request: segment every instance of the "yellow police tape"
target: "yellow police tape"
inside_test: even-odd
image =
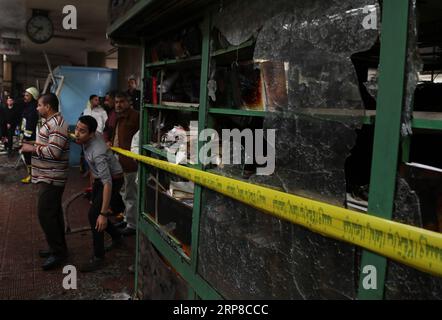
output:
[[[232,198],[277,217],[305,227],[319,234],[354,244],[425,272],[438,276],[442,276],[442,234],[368,215],[313,200],[308,199],[264,187],[203,171],[136,154],[119,148],[112,148],[118,153],[136,160],[177,175]]]

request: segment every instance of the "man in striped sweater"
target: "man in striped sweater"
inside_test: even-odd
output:
[[[39,255],[43,258],[48,258],[41,267],[45,270],[49,270],[59,266],[64,262],[67,257],[67,248],[65,238],[65,230],[63,213],[62,208],[62,197],[68,173],[69,155],[68,125],[59,112],[59,102],[57,97],[53,94],[46,94],[39,99],[37,109],[44,122],[37,133],[37,141],[29,143],[23,144],[22,148],[22,152],[32,153],[32,183],[37,184],[39,188],[38,207],[38,215],[41,226],[44,232],[49,246],[48,250],[40,250]]]

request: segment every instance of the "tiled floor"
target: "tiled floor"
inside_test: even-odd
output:
[[[0,299],[110,299],[115,295],[123,292],[133,294],[134,275],[129,273],[128,268],[134,262],[135,252],[135,237],[125,239],[126,248],[115,250],[106,256],[107,264],[105,268],[94,273],[84,274],[78,272],[77,277],[78,290],[65,290],[62,286],[64,275],[62,268],[47,272],[41,270],[41,265],[44,260],[38,257],[38,250],[47,247],[44,235],[39,224],[36,210],[37,188],[33,185],[23,185],[18,181],[26,173],[22,166],[18,171],[10,167],[16,160],[0,154]],[[91,237],[90,230],[66,235],[70,254],[67,264],[77,267],[91,256]],[[87,217],[88,200],[79,197],[70,208],[69,213],[72,229],[88,226]],[[69,179],[64,195],[64,200],[85,189],[88,180],[79,173],[77,168],[71,168]]]

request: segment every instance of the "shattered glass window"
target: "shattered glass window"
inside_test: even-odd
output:
[[[406,299],[415,300],[419,299],[426,300],[433,299],[438,300],[442,299],[442,278],[433,276],[389,259],[385,281],[385,299],[391,300]],[[406,179],[398,178],[396,190],[395,207],[392,220],[422,228],[423,227],[422,214],[422,198],[419,197],[415,190],[412,189]]]
[[[305,1],[261,1],[234,1],[220,10],[214,19],[215,25],[231,45],[238,45],[252,38],[256,40],[253,60],[260,65],[265,91],[265,108],[268,112],[264,120],[264,129],[277,129],[276,142],[276,170],[272,176],[251,176],[249,182],[271,186],[287,192],[342,206],[346,196],[345,162],[356,140],[355,129],[360,128],[365,111],[357,74],[351,58],[354,54],[370,50],[378,40],[380,19],[378,2],[374,0],[328,1],[323,0]],[[199,256],[199,272],[227,298],[240,298],[245,296],[253,298],[318,299],[355,299],[358,273],[355,246],[325,238],[306,229],[274,218],[206,189],[203,195],[207,205],[203,207]],[[218,174],[229,174],[228,168],[218,168]]]
[[[251,39],[256,40],[252,59],[260,69],[265,96],[263,108],[267,111],[263,125],[264,129],[277,129],[276,144],[276,171],[270,176],[251,176],[247,181],[343,207],[349,182],[345,174],[346,160],[356,149],[370,149],[373,141],[373,126],[362,126],[363,117],[376,109],[378,67],[379,59],[380,11],[378,1],[327,1],[323,0],[303,1],[260,1],[232,1],[221,9],[214,18],[214,25],[230,45],[239,45]],[[360,248],[313,233],[306,229],[264,214],[250,207],[211,191],[204,189],[199,254],[199,273],[224,296],[229,299],[248,297],[255,299],[356,299],[359,278]],[[421,227],[430,219],[424,213],[430,209],[439,210],[441,202],[429,202],[429,193],[418,189],[420,184],[430,188],[434,194],[441,188],[441,177],[423,181],[421,176],[402,174],[398,179],[393,220]],[[442,281],[430,275],[389,260],[384,290],[386,299],[420,298],[427,299],[441,299]],[[406,137],[414,133],[411,127],[413,106],[418,73],[423,67],[418,50],[418,36],[416,2],[412,0],[410,12],[404,100],[401,121],[401,135]],[[368,183],[371,163],[371,150],[359,150],[360,156],[352,165],[354,171],[365,171],[356,179]],[[218,174],[239,178],[232,165],[217,168]]]

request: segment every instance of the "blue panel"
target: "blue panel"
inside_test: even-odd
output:
[[[60,109],[65,119],[70,126],[74,126],[86,105],[90,95],[95,94],[101,97],[109,91],[117,89],[117,70],[104,68],[73,67],[69,66],[59,66],[54,71],[54,75],[59,76],[64,76],[63,86],[60,95]],[[70,160],[70,165],[78,165],[80,156],[80,147],[72,145]]]

